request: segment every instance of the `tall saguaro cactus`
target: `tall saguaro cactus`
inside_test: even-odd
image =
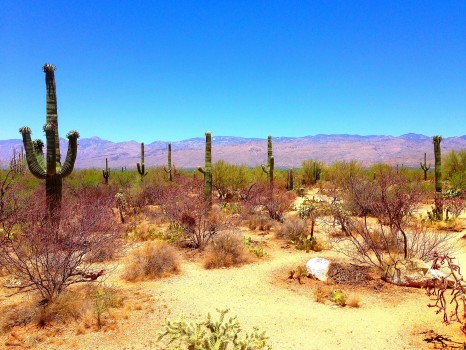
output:
[[[438,220],[443,220],[443,213],[442,192],[442,178],[441,155],[441,149],[440,144],[442,140],[442,136],[434,136],[433,139],[434,149],[435,171],[435,215]]]
[[[198,169],[204,176],[204,196],[210,207],[212,204],[212,169],[211,146],[211,132],[206,132],[205,135],[206,139],[205,154],[205,167],[203,168],[199,166]]]
[[[426,158],[426,153],[424,153],[424,163],[420,162],[420,166],[421,168],[424,172],[424,181],[427,181],[427,173],[431,166],[431,164],[430,163],[427,167]]]
[[[164,168],[165,172],[169,175],[169,181],[172,182],[173,180],[173,170],[171,160],[171,143],[169,143],[168,146],[168,168]]]
[[[71,173],[74,167],[77,154],[77,140],[80,134],[76,131],[70,131],[67,135],[68,141],[68,149],[65,161],[62,166],[60,158],[60,150],[58,128],[58,121],[56,91],[56,87],[54,73],[56,67],[51,64],[45,64],[43,67],[46,77],[46,123],[43,128],[46,136],[47,150],[45,160],[42,149],[44,145],[41,140],[31,141],[31,129],[28,127],[23,127],[19,130],[22,135],[23,142],[26,153],[26,157],[29,169],[35,177],[46,180],[46,197],[47,211],[49,218],[55,217],[59,217],[61,205],[62,191],[62,180]]]
[[[287,179],[287,183],[286,188],[288,191],[292,191],[294,188],[294,182],[293,169],[289,169],[288,172]]]
[[[141,163],[137,163],[137,170],[141,177],[142,178],[147,175],[147,172],[145,171],[144,158],[144,143],[141,143]]]
[[[269,186],[269,188],[273,188],[273,179],[274,165],[274,161],[272,143],[272,137],[270,134],[268,137],[268,154],[267,165],[262,165],[262,169],[267,175],[268,182]]]
[[[103,176],[105,180],[105,183],[108,184],[108,181],[110,173],[110,169],[108,167],[108,160],[106,157],[106,166],[105,170],[102,170]]]

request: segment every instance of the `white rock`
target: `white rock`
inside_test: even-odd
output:
[[[322,258],[311,258],[306,264],[306,269],[309,275],[321,281],[327,281],[328,277],[328,273],[330,266],[331,262],[329,260]]]

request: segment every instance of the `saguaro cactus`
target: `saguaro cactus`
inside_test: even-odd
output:
[[[443,220],[443,213],[442,192],[442,179],[441,156],[441,149],[440,144],[442,140],[442,136],[434,136],[433,139],[434,149],[435,171],[435,213],[435,217],[439,220]]]
[[[289,169],[288,171],[287,182],[286,188],[289,192],[290,191],[294,189],[294,182],[293,169]]]
[[[76,131],[70,131],[67,135],[68,141],[68,149],[65,161],[63,165],[61,164],[60,155],[56,91],[56,87],[54,74],[55,68],[52,64],[45,64],[43,67],[46,77],[46,123],[43,128],[46,134],[47,146],[46,160],[42,151],[43,143],[39,140],[32,142],[31,137],[31,130],[27,127],[23,127],[19,130],[22,135],[28,166],[32,174],[38,178],[46,180],[46,194],[47,212],[50,218],[59,216],[61,206],[62,190],[62,180],[72,172],[77,154],[77,140],[80,134]]]
[[[203,168],[199,166],[198,169],[204,176],[204,196],[210,207],[212,203],[212,169],[211,146],[211,132],[206,132],[205,135],[206,139],[205,154],[205,167]]]
[[[141,163],[137,163],[137,170],[141,177],[142,178],[147,175],[147,172],[145,172],[144,157],[144,143],[141,143]]]
[[[168,173],[170,182],[173,181],[173,170],[171,160],[171,143],[169,143],[168,146],[168,168],[164,168],[165,172]]]
[[[424,181],[427,181],[427,173],[431,166],[430,162],[428,166],[427,167],[426,158],[426,153],[424,153],[424,163],[420,162],[420,166],[421,168],[424,172]]]
[[[274,161],[272,143],[272,136],[268,135],[268,154],[267,165],[262,165],[262,169],[267,175],[268,183],[270,188],[274,187],[273,186],[273,179],[274,165]]]
[[[106,166],[105,170],[102,170],[103,176],[105,180],[105,183],[108,184],[108,181],[110,173],[110,169],[108,167],[108,161],[106,157]]]

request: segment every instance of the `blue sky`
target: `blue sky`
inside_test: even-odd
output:
[[[42,137],[41,127],[45,121],[45,79],[41,69],[43,63],[53,63],[57,66],[56,77],[60,134],[63,138],[69,130],[76,129],[85,137],[97,136],[115,141],[132,140],[150,142],[156,140],[173,141],[202,136],[209,129],[214,135],[251,137],[282,136],[300,136],[320,134],[400,135],[411,132],[448,137],[466,135],[466,1],[348,1],[101,1],[38,1],[0,0],[0,119],[0,139],[19,138],[18,128],[24,125],[32,127],[34,137]]]

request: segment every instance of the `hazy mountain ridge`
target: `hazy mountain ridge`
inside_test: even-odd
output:
[[[427,155],[427,162],[433,164],[433,147],[431,137],[418,134],[411,133],[396,137],[380,135],[370,135],[366,136],[339,134],[335,135],[319,135],[299,137],[277,137],[273,139],[275,162],[275,167],[299,167],[302,161],[308,159],[315,159],[329,163],[339,160],[356,160],[368,165],[379,162],[403,165],[410,167],[418,167],[425,151]],[[104,167],[106,158],[108,158],[110,168],[118,168],[125,166],[129,168],[135,168],[140,159],[140,143],[133,140],[125,142],[114,142],[95,137],[79,139],[78,154],[76,168]],[[247,138],[228,136],[212,136],[213,149],[212,156],[214,161],[222,159],[231,163],[255,166],[266,162],[267,154],[267,139]],[[172,142],[172,162],[179,168],[203,165],[205,140],[202,136],[181,141]],[[167,142],[161,141],[156,141],[145,144],[145,166],[152,166],[165,165],[167,161]],[[21,149],[23,143],[18,139],[0,141],[0,165],[7,165],[14,148]],[[441,150],[445,153],[452,149],[466,149],[466,135],[454,137],[444,138]],[[66,155],[67,145],[67,140],[61,139],[62,158]]]

